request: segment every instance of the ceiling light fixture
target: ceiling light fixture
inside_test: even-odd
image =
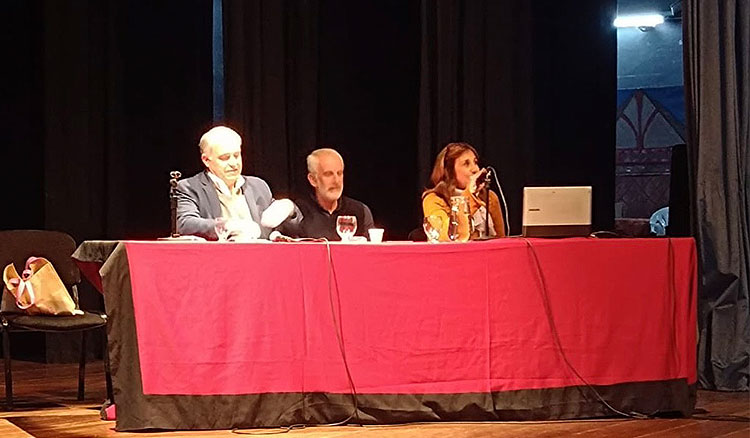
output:
[[[645,28],[653,28],[658,25],[664,23],[664,18],[661,14],[657,14],[652,14],[626,15],[616,17],[613,23],[615,27],[621,28],[630,27],[636,27],[642,30]]]

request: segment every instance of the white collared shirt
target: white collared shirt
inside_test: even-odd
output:
[[[239,176],[235,182],[234,187],[230,189],[225,182],[209,171],[208,175],[212,182],[217,192],[221,208],[221,213],[223,218],[228,220],[233,219],[254,222],[251,215],[247,200],[242,191],[242,187],[245,181],[243,177]]]
[[[241,188],[244,184],[244,178],[241,174],[235,182],[234,186],[231,191],[224,181],[215,175],[210,171],[206,172],[213,183],[218,192],[230,196],[234,190],[234,194],[241,192]]]

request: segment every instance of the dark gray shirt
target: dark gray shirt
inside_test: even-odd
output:
[[[321,207],[314,197],[311,195],[294,201],[301,211],[303,219],[298,225],[291,224],[282,226],[282,232],[290,236],[318,238],[324,237],[329,240],[341,241],[336,231],[336,219],[342,215],[351,215],[357,217],[357,227],[355,235],[360,236],[368,236],[368,229],[375,227],[373,217],[369,208],[362,202],[343,196],[338,201],[337,208],[331,213]]]

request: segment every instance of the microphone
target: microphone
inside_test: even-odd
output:
[[[273,242],[292,242],[295,240],[294,239],[290,237],[283,234],[276,230],[275,230],[271,232],[269,236],[269,240]]]
[[[475,193],[479,193],[483,190],[489,187],[491,183],[491,179],[490,178],[492,174],[491,167],[481,169],[475,180],[476,188]]]
[[[483,180],[486,182],[490,182],[490,179],[492,172],[490,168],[485,168],[481,169],[480,173],[476,180],[479,181],[479,180]]]
[[[509,213],[506,200],[503,191],[502,187],[498,178],[499,172],[498,174],[497,170],[490,166],[486,168],[494,172],[494,179],[497,186],[497,189],[500,195],[500,199],[502,203],[503,210],[501,210],[501,214],[504,218],[504,225],[506,236],[509,236],[510,234]],[[487,205],[489,205],[489,197],[487,197]],[[488,176],[488,183],[490,183]]]
[[[205,241],[207,240],[199,236],[187,235],[180,235],[177,231],[177,218],[176,214],[178,198],[177,188],[178,184],[178,180],[181,176],[181,171],[170,171],[170,192],[169,196],[170,200],[171,226],[171,232],[169,237],[160,237],[156,240],[173,241]]]
[[[177,194],[177,190],[178,180],[181,176],[181,172],[176,170],[170,172],[170,181],[169,179],[170,187],[170,203],[171,225],[171,237],[174,238],[181,237],[177,230]]]

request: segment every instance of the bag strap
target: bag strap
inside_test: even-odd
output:
[[[25,263],[25,268],[22,272],[20,277],[10,279],[10,283],[13,288],[11,292],[15,298],[17,307],[22,310],[26,310],[35,304],[36,298],[33,287],[30,281],[30,279],[33,273],[32,264],[37,261],[40,257],[30,256]],[[29,297],[29,304],[24,304],[20,301],[25,291]]]
[[[32,285],[29,280],[31,271],[25,269],[23,273],[23,278],[16,278],[10,279],[10,282],[13,287],[12,293],[16,299],[16,304],[19,309],[25,310],[34,305],[36,300]],[[29,296],[29,303],[25,305],[20,301],[25,290]]]
[[[31,265],[36,261],[40,259],[39,257],[34,256],[30,256],[27,260],[25,266],[24,272],[32,270],[31,269]]]

